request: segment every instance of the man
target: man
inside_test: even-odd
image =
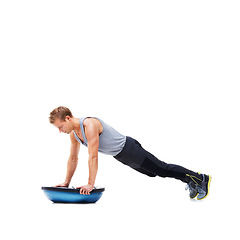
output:
[[[153,155],[142,148],[141,144],[133,138],[124,136],[100,119],[93,117],[75,118],[67,107],[59,107],[50,112],[49,122],[59,129],[60,133],[62,132],[70,134],[71,146],[70,155],[68,160],[66,177],[64,183],[55,186],[58,187],[68,187],[77,166],[78,160],[78,155],[80,148],[80,144],[85,145],[88,149],[89,157],[88,161],[89,169],[89,175],[88,184],[80,187],[80,194],[90,194],[94,186],[98,168],[98,151],[112,156],[117,160],[143,174],[153,177],[157,176],[174,178],[186,183],[189,190],[191,199],[197,197],[198,201],[204,199],[209,194],[209,187],[211,180],[211,176],[194,172],[180,166],[172,164],[168,164],[158,159]]]

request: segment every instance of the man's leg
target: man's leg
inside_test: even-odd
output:
[[[177,165],[172,164],[168,164],[158,159],[153,155],[144,149],[139,142],[134,139],[130,137],[127,137],[126,143],[123,149],[115,158],[121,162],[140,172],[149,176],[153,177],[157,175],[161,177],[169,177],[177,179],[187,183],[191,181],[191,178],[197,181],[202,181],[202,176],[197,173]]]
[[[127,137],[126,143],[123,149],[115,158],[121,162],[136,170],[137,171],[152,177],[158,176],[163,177],[168,177],[177,179],[183,182],[187,183],[190,191],[190,198],[194,198],[199,194],[198,198],[199,200],[204,198],[208,195],[210,182],[211,182],[211,175],[205,175],[197,173],[178,165],[172,164],[168,164],[158,159],[153,155],[144,149],[142,147],[140,143],[134,139]]]
[[[145,156],[144,162],[142,163],[141,168],[146,170],[161,177],[168,177],[177,179],[182,181],[183,182],[188,183],[191,181],[196,182],[197,184],[201,183],[203,179],[201,174],[197,173],[178,165],[172,164],[168,164],[156,158],[155,156],[143,149],[142,151]]]

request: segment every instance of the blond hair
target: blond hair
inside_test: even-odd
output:
[[[50,113],[49,120],[52,125],[54,123],[56,119],[61,119],[59,120],[65,121],[66,116],[73,117],[73,116],[70,110],[66,107],[61,106],[57,108],[56,108]]]

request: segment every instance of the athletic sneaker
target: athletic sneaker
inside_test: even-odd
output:
[[[201,200],[207,197],[209,193],[209,189],[211,180],[211,176],[209,175],[202,174],[203,179],[201,183],[197,186],[198,192],[198,194],[197,199],[200,200]]]
[[[188,190],[188,188],[190,193],[189,195],[191,199],[194,199],[198,194],[198,188],[196,184],[192,181],[188,182],[190,183],[187,183],[185,190]]]

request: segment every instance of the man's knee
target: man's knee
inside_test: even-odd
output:
[[[150,177],[156,177],[157,175],[142,168],[139,168],[135,169],[135,170]]]
[[[159,160],[155,160],[159,162],[155,163],[155,161],[150,160],[152,159],[145,158],[145,159],[142,165],[141,164],[141,168],[143,168],[150,172],[155,176],[157,175],[163,177],[167,177],[167,165],[169,165],[164,162]]]

